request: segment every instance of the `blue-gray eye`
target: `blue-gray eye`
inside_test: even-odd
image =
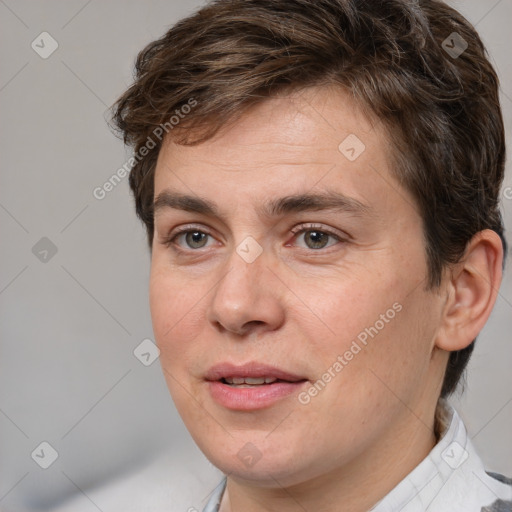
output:
[[[197,230],[195,231],[187,231],[178,235],[178,238],[185,237],[185,241],[188,247],[195,249],[201,248],[205,246],[208,240],[208,234]]]

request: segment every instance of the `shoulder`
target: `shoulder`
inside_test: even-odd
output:
[[[481,509],[481,512],[512,512],[512,479],[497,473],[486,471],[487,475],[496,481],[501,483],[508,487],[511,500],[507,500],[499,499],[495,500],[491,505],[486,506]]]

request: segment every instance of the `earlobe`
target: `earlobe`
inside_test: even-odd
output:
[[[490,315],[497,297],[502,278],[503,247],[500,237],[496,232],[486,229],[475,234],[468,244],[466,251],[460,262],[453,266],[447,280],[447,297],[443,311],[443,318],[436,342],[437,347],[450,352],[464,349],[475,339],[484,326]]]

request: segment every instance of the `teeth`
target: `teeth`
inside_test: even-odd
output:
[[[272,383],[278,380],[276,378],[268,377],[260,377],[256,378],[244,377],[225,377],[224,379],[228,384],[235,385],[260,385]]]
[[[265,378],[263,377],[257,378],[253,378],[245,377],[244,380],[246,384],[255,385],[260,385],[265,383]]]

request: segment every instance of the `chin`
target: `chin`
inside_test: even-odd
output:
[[[262,432],[253,434],[248,432],[244,435],[231,438],[227,433],[223,440],[214,441],[209,439],[196,442],[201,450],[212,464],[231,478],[242,481],[258,487],[274,488],[280,486],[291,486],[299,484],[315,476],[315,466],[321,466],[304,454],[304,449],[299,447],[294,443],[276,437],[273,441],[264,437],[269,433],[263,433],[263,441],[254,441],[262,437]]]

